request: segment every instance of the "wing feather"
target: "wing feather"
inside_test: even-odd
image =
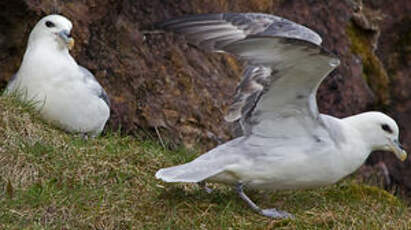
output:
[[[79,65],[80,70],[83,74],[84,78],[84,82],[87,84],[90,89],[94,91],[97,96],[101,99],[110,107],[111,105],[110,100],[105,90],[104,89],[98,82],[92,73],[87,69],[82,66]]]
[[[260,65],[267,69],[272,69],[272,72],[264,71],[259,78],[264,80],[263,89],[259,97],[251,111],[242,111],[241,116],[242,122],[245,127],[246,134],[258,134],[266,136],[273,135],[274,129],[278,133],[282,133],[281,129],[286,128],[285,123],[273,121],[293,117],[293,119],[303,118],[305,125],[314,126],[318,123],[318,111],[315,97],[318,87],[324,78],[334,69],[339,65],[339,61],[335,56],[321,47],[306,41],[285,38],[271,37],[264,37],[258,36],[238,41],[224,47],[225,51],[233,54],[253,65]],[[246,74],[240,86],[250,79]],[[239,87],[239,91],[248,92],[240,87]],[[304,133],[296,128],[295,132]],[[303,130],[308,127],[302,127]]]
[[[233,102],[230,107],[228,113],[225,117],[225,121],[233,122],[238,120],[242,117],[251,112],[254,108],[265,87],[269,84],[271,72],[271,68],[269,68],[262,66],[254,66],[250,65],[245,68],[243,75],[243,79],[237,88],[236,91]]]
[[[292,114],[294,118],[311,119],[311,125],[315,125],[318,113],[315,97],[317,88],[323,79],[339,64],[339,60],[333,55],[320,46],[322,40],[318,34],[303,26],[283,18],[272,15],[252,13],[224,13],[222,14],[207,14],[181,17],[159,24],[160,28],[171,30],[183,34],[189,42],[205,50],[218,51],[230,53],[247,62],[247,66],[244,71],[242,80],[236,91],[233,102],[225,118],[228,122],[241,121],[246,135],[252,132],[264,135],[272,134],[272,128],[282,128],[281,122],[277,122],[279,127],[271,127],[274,119],[285,119]],[[296,128],[296,132],[302,132]]]
[[[194,45],[206,50],[219,51],[227,44],[247,38],[250,35],[257,35],[278,36],[306,40],[318,45],[322,43],[319,35],[311,30],[303,26],[283,18],[272,15],[255,13],[222,13],[220,14],[206,14],[186,16],[175,18],[158,24],[157,27],[168,30],[174,31],[178,33],[184,34],[188,41]],[[202,42],[207,39],[209,42]]]

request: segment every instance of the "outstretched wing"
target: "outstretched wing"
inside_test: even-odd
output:
[[[236,55],[249,63],[250,70],[246,70],[243,79],[238,88],[237,95],[226,119],[230,121],[241,119],[246,133],[264,136],[283,135],[309,134],[319,123],[319,114],[316,102],[316,92],[322,80],[339,64],[339,60],[321,47],[306,41],[287,38],[273,37],[252,37],[232,43],[224,47],[225,51]],[[292,131],[286,127],[293,127]]]
[[[321,39],[317,33],[303,26],[282,18],[270,15],[249,13],[241,14],[209,14],[176,18],[160,24],[160,27],[181,33],[193,44],[207,50],[231,53],[246,61],[248,65],[244,71],[242,80],[238,87],[232,104],[225,119],[232,122],[240,120],[246,135],[251,133],[264,136],[283,135],[292,122],[294,133],[309,133],[319,122],[318,110],[315,98],[317,88],[323,79],[339,64],[339,60],[333,55],[320,47]]]
[[[158,24],[157,27],[183,34],[190,43],[206,50],[217,51],[224,51],[223,47],[236,41],[244,39],[252,35],[264,35],[299,39],[308,41],[315,44],[320,45],[322,41],[319,35],[306,27],[283,18],[272,15],[253,13],[221,13],[219,14],[204,14],[178,17]]]
[[[88,86],[90,89],[94,91],[96,95],[104,101],[109,107],[111,106],[109,98],[105,90],[104,89],[98,82],[92,73],[87,69],[82,66],[79,65],[80,70],[82,73],[84,77],[84,81]]]

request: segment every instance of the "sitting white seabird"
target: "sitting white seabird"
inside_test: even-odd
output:
[[[244,135],[219,146],[188,163],[173,167],[161,169],[156,173],[156,177],[167,182],[215,182],[235,185],[238,193],[254,210],[263,215],[276,218],[285,218],[293,215],[274,209],[261,209],[244,194],[243,186],[259,189],[278,190],[287,189],[310,188],[334,183],[353,172],[361,166],[372,151],[379,150],[391,151],[402,161],[408,156],[399,143],[399,128],[394,120],[381,112],[367,112],[341,119],[319,113],[316,102],[316,92],[322,80],[339,65],[339,60],[320,46],[321,40],[319,35],[307,28],[285,19],[270,15],[260,14],[228,14],[211,14],[176,18],[158,25],[162,28],[182,33],[192,43],[204,49],[230,53],[247,62],[242,81],[238,86],[235,99],[225,119],[232,122],[237,121],[241,123]]]
[[[81,133],[85,135],[96,136],[103,130],[104,126],[110,115],[110,103],[107,94],[91,73],[86,69],[78,64],[69,53],[69,49],[74,45],[74,39],[69,35],[73,24],[66,18],[59,15],[50,15],[43,18],[36,24],[29,37],[26,51],[21,65],[18,71],[12,78],[8,84],[5,94],[16,94],[20,100],[27,101],[31,101],[39,111],[44,120],[54,124],[69,132],[77,133]]]

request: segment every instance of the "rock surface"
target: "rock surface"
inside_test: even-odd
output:
[[[241,64],[228,55],[210,54],[189,46],[180,35],[147,33],[155,23],[179,15],[214,12],[264,12],[282,16],[312,28],[323,37],[325,47],[339,56],[342,62],[341,66],[327,78],[321,86],[318,95],[320,111],[342,117],[372,109],[385,111],[400,123],[402,140],[406,148],[411,149],[411,97],[409,89],[411,85],[411,15],[411,5],[408,0],[387,1],[335,0],[328,1],[304,0],[193,0],[189,1],[171,0],[166,1],[158,0],[100,0],[71,1],[55,0],[23,0],[19,1],[5,0],[0,5],[4,10],[0,12],[0,88],[4,87],[11,76],[17,69],[24,53],[27,38],[30,31],[39,18],[47,14],[58,13],[70,18],[74,25],[73,36],[77,42],[72,54],[80,64],[90,69],[105,88],[112,100],[112,115],[109,127],[140,136],[154,136],[171,144],[199,145],[206,150],[233,136],[232,126],[222,120],[241,73]],[[386,161],[393,181],[411,190],[411,182],[406,175],[411,176],[410,158],[406,163],[400,163],[388,153],[376,153],[368,162],[376,163],[382,160]]]

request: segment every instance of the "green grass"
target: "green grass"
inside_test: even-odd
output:
[[[411,225],[411,210],[400,200],[388,193],[375,187],[360,184],[352,177],[335,185],[312,190],[267,193],[246,191],[263,208],[276,207],[290,212],[296,215],[296,220],[273,220],[254,214],[229,187],[221,185],[211,185],[215,192],[208,194],[192,184],[167,184],[155,179],[154,174],[160,168],[186,162],[199,155],[199,152],[181,149],[174,151],[166,150],[155,141],[140,141],[114,132],[98,138],[85,141],[79,137],[66,134],[40,121],[29,105],[22,104],[9,97],[0,97],[0,229],[408,229]]]

